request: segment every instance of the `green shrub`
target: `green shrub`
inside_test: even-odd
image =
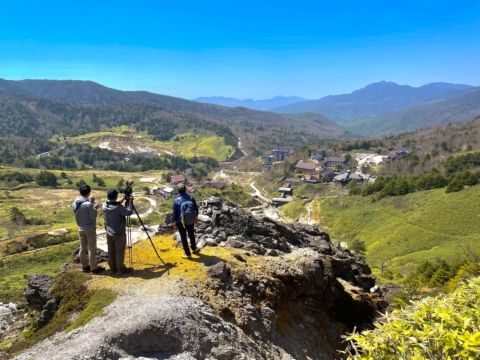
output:
[[[14,355],[32,346],[36,343],[51,336],[59,331],[66,330],[68,331],[87,324],[91,319],[102,314],[104,308],[116,299],[116,295],[113,291],[105,289],[103,290],[92,291],[87,288],[86,283],[91,276],[78,271],[71,271],[63,274],[57,277],[52,290],[56,298],[60,300],[60,307],[51,321],[44,327],[38,330],[34,323],[22,336],[19,341],[14,343],[10,348],[6,349],[9,354]],[[71,319],[72,315],[81,312],[77,318],[72,324]]]
[[[378,359],[394,360],[403,359],[480,359],[480,301],[480,278],[473,278],[450,294],[436,297],[429,297],[414,302],[409,306],[386,315],[375,324],[375,329],[352,334],[345,337],[349,343],[349,347],[345,353],[349,355],[349,359],[361,360]]]
[[[9,255],[16,254],[26,251],[28,248],[28,246],[18,241],[11,241],[11,242],[7,244],[5,252],[5,254]]]

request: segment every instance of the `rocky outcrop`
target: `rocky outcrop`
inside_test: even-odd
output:
[[[53,279],[51,276],[44,274],[37,274],[27,277],[27,286],[24,290],[24,295],[30,308],[39,312],[39,315],[36,321],[37,328],[41,328],[47,324],[53,317],[58,308],[58,302],[55,298],[52,292],[53,283]]]
[[[15,359],[50,359],[135,359],[144,356],[149,359],[244,359],[279,358],[281,351],[275,348],[270,350],[265,344],[256,344],[237,327],[219,317],[208,307],[197,300],[187,297],[157,294],[156,295],[139,297],[131,295],[122,297],[106,308],[106,316],[95,319],[85,326],[81,331],[77,330],[67,334],[60,334],[41,345],[42,352],[37,347],[20,355]]]
[[[25,320],[25,313],[24,306],[19,306],[13,303],[4,303],[0,302],[0,343],[14,338],[19,335],[22,330],[29,325],[29,322]],[[0,359],[2,355],[0,351]]]
[[[66,334],[59,334],[18,357],[17,359],[139,359],[143,356],[150,359],[279,359],[341,359],[338,350],[345,348],[341,336],[355,327],[368,328],[379,311],[383,311],[386,305],[379,294],[369,292],[375,283],[369,267],[362,258],[332,242],[327,234],[316,227],[297,223],[290,224],[253,216],[247,211],[214,197],[200,201],[199,225],[197,231],[199,245],[220,246],[230,249],[224,258],[200,253],[192,261],[201,261],[207,268],[201,280],[189,280],[188,276],[166,280],[168,294],[160,293],[157,288],[162,279],[142,295],[130,290],[105,309],[105,316],[92,321],[82,329]],[[160,230],[174,232],[171,219],[159,226]]]

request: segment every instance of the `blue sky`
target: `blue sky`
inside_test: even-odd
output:
[[[224,96],[259,99],[282,95],[296,95],[308,98],[319,98],[326,95],[350,92],[373,82],[384,80],[416,86],[437,81],[480,85],[480,1],[405,0],[400,2],[384,1],[281,1],[198,1],[184,0],[76,1],[0,1],[0,77],[7,79],[39,78],[92,80],[114,88],[126,90],[145,90],[187,98],[202,96]]]

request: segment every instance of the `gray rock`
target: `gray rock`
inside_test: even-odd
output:
[[[197,243],[196,246],[197,248],[202,249],[204,246],[205,248],[206,243],[204,239],[200,239]]]
[[[268,249],[266,252],[267,255],[272,256],[277,256],[279,255],[277,251],[273,249]]]
[[[228,277],[228,270],[224,262],[218,262],[218,263],[214,265],[209,267],[207,273],[211,276],[223,282],[227,281]]]
[[[27,301],[28,306],[33,309],[38,311],[42,311],[43,307],[51,300],[55,298],[51,290],[53,286],[53,279],[51,276],[44,274],[36,274],[27,277],[27,286],[24,290],[24,295]]]
[[[96,249],[97,262],[100,263],[104,262],[108,262],[108,253],[103,250],[99,248]],[[80,262],[80,247],[78,247],[72,252],[73,260],[74,263],[79,264]],[[87,257],[89,253],[87,250]]]
[[[52,292],[53,283],[53,279],[51,276],[44,274],[36,274],[28,277],[27,280],[27,286],[24,290],[24,295],[30,308],[34,309],[40,312],[39,316],[36,320],[37,327],[41,328],[47,324],[52,319],[56,312],[59,305]]]
[[[210,246],[213,247],[218,246],[217,241],[216,243],[215,239],[210,238],[206,238],[205,240],[205,244],[206,246]]]
[[[201,214],[198,215],[199,222],[207,223],[211,223],[212,220],[211,219],[209,216]]]
[[[219,360],[230,360],[235,359],[235,357],[240,355],[241,354],[236,348],[229,346],[226,346],[222,347],[212,348],[212,355]]]

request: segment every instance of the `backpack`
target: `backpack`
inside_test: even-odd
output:
[[[191,225],[193,225],[195,220],[195,215],[193,203],[191,200],[186,200],[180,197],[177,198],[180,204],[181,214],[181,221],[184,227]]]

